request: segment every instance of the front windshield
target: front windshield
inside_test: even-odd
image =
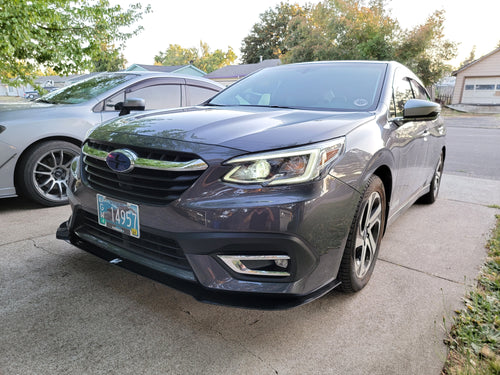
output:
[[[387,64],[380,64],[357,62],[342,62],[340,63],[320,63],[289,65],[284,65],[274,68],[264,69],[232,85],[209,101],[207,105],[226,106],[253,106],[332,110],[347,110],[366,111],[376,109]]]
[[[49,93],[48,93],[36,101],[58,104],[78,104],[89,100],[125,82],[135,77],[135,75],[124,73],[103,73],[85,80],[77,82],[71,85]]]

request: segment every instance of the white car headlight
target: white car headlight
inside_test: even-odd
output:
[[[292,149],[256,154],[234,158],[225,163],[234,165],[233,169],[223,177],[224,181],[241,184],[253,184],[257,183],[267,185],[295,184],[312,180],[318,176],[322,170],[332,163],[342,152],[344,144],[344,137],[328,141]]]

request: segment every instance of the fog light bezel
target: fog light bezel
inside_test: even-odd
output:
[[[291,276],[290,270],[291,262],[290,256],[286,255],[218,255],[218,257],[225,265],[238,274],[252,276],[281,277],[287,277]],[[250,268],[244,262],[246,261],[262,261],[264,262],[273,261],[276,266],[285,270],[281,271]],[[282,262],[287,261],[286,268],[278,265],[277,261]]]

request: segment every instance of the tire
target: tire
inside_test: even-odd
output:
[[[384,186],[380,178],[376,176],[372,176],[369,180],[360,200],[351,226],[339,271],[338,278],[341,283],[340,290],[344,292],[355,292],[361,290],[369,281],[375,265],[384,231],[386,214],[386,198]]]
[[[63,205],[68,203],[67,191],[71,160],[80,153],[79,147],[69,142],[63,141],[47,141],[34,146],[22,157],[16,170],[16,188],[19,194],[29,199],[46,206],[56,206]]]
[[[438,197],[442,175],[444,164],[444,156],[442,152],[441,154],[434,172],[430,186],[429,192],[424,195],[419,199],[418,203],[430,204],[434,203]]]

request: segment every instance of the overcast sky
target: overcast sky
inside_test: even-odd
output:
[[[281,0],[186,0],[182,1],[144,0],[142,4],[150,3],[154,12],[146,15],[141,22],[145,30],[128,42],[124,53],[128,63],[153,64],[155,55],[164,50],[171,44],[178,44],[185,48],[198,47],[201,40],[207,43],[212,50],[219,49],[227,50],[230,45],[239,57],[242,39],[248,35],[253,25],[259,22],[259,15],[269,8],[279,4]],[[425,22],[426,18],[436,10],[445,9],[446,13],[445,32],[447,38],[459,43],[459,55],[451,64],[457,65],[469,56],[471,50],[476,44],[476,58],[492,51],[500,40],[500,0],[389,0],[388,4],[392,11],[392,16],[397,19],[403,28],[409,28]],[[132,1],[111,0],[115,3],[125,4]],[[300,5],[316,1],[297,1]]]

